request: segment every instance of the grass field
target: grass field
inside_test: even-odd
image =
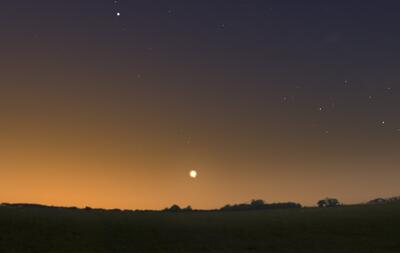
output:
[[[371,253],[400,252],[400,204],[389,204],[385,205],[353,206],[330,208],[306,208],[302,209],[231,212],[198,212],[176,213],[151,212],[145,213],[100,212],[80,210],[58,209],[0,207],[0,252],[149,252],[153,253],[162,252],[278,252]]]

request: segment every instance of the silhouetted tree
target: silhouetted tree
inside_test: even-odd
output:
[[[257,200],[253,199],[250,204],[251,204],[252,207],[261,207],[265,205],[265,204],[264,200],[260,199]]]
[[[182,209],[182,211],[192,211],[192,208],[189,204],[186,208]]]
[[[339,199],[331,198],[325,198],[327,199],[319,200],[317,203],[318,207],[334,207],[340,205],[339,201],[337,200]]]
[[[169,208],[164,209],[164,211],[177,212],[182,211],[182,209],[177,205],[175,204],[173,205]]]
[[[298,208],[302,207],[300,204],[291,202],[283,203],[277,203],[267,204],[262,200],[253,200],[249,203],[251,204],[241,203],[243,204],[226,205],[219,210],[226,211],[236,211],[257,210],[278,209]]]
[[[379,198],[372,200],[367,203],[369,204],[382,204],[387,203],[387,200],[383,198]]]
[[[380,204],[395,203],[400,202],[400,197],[393,197],[389,198],[379,198],[369,201],[368,204]]]

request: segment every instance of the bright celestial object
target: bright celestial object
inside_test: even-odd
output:
[[[119,16],[122,14],[119,12],[118,11],[116,15]]]
[[[196,178],[197,176],[197,171],[193,170],[191,170],[189,174],[191,178]]]

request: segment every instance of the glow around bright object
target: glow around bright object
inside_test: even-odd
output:
[[[197,176],[197,171],[193,170],[191,170],[190,173],[190,177],[192,178],[196,178]]]

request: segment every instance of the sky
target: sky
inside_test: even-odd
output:
[[[14,0],[1,3],[0,14],[0,173],[0,202],[19,202],[69,206],[132,209],[161,209],[174,204],[196,208],[218,208],[229,203],[238,203],[261,197],[266,203],[292,201],[313,206],[320,198],[335,197],[345,203],[359,203],[378,197],[399,196],[400,158],[400,88],[399,84],[400,44],[398,1],[332,1],[262,0],[202,1],[120,0],[73,1],[61,0]],[[190,170],[197,170],[197,178],[189,177]]]

